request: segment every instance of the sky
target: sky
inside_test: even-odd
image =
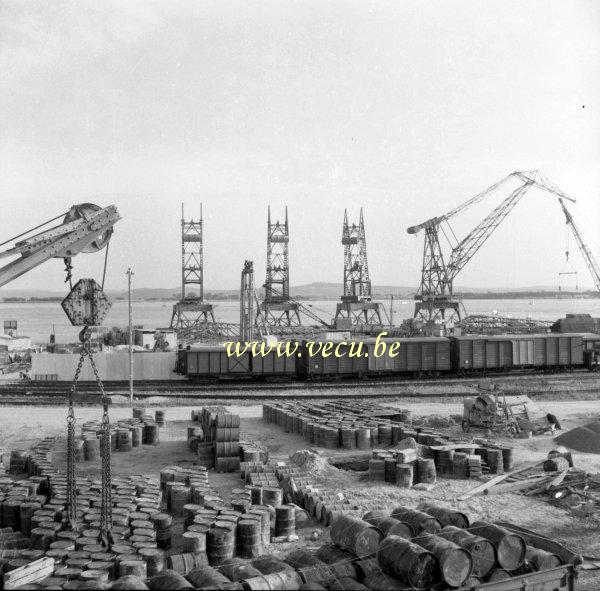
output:
[[[182,201],[194,216],[203,202],[205,225],[205,290],[237,288],[244,259],[254,260],[257,286],[264,282],[267,205],[276,219],[289,207],[291,284],[342,281],[341,226],[345,207],[352,221],[364,209],[371,280],[377,285],[419,285],[424,235],[409,236],[405,228],[448,211],[516,170],[539,170],[578,202],[569,206],[596,257],[600,259],[600,4],[596,0],[482,1],[203,0],[51,1],[4,0],[0,5],[0,242],[65,211],[74,203],[116,204],[122,216],[111,242],[106,283],[109,289],[126,289],[125,269],[132,267],[136,287],[177,287],[181,274],[180,218]],[[554,196],[532,188],[455,280],[458,286],[509,287],[557,284],[559,271],[576,270],[580,287],[593,284],[572,237],[567,245],[564,217]],[[11,283],[5,289],[39,288],[64,291],[62,261],[54,260]],[[500,191],[450,222],[459,240],[510,193]],[[76,257],[75,276],[102,276],[103,253]]]

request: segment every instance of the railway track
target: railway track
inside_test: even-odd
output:
[[[471,393],[478,383],[488,379],[496,383],[508,394],[559,392],[562,388],[576,386],[578,392],[600,391],[600,374],[580,370],[566,373],[497,373],[486,375],[423,379],[399,378],[363,379],[305,382],[299,381],[279,382],[255,381],[240,382],[236,381],[226,382],[156,381],[134,382],[135,398],[146,398],[157,396],[178,398],[261,399],[289,397],[304,398],[329,397],[333,398],[409,396],[444,396],[440,389],[453,387],[446,395],[457,396]],[[0,404],[45,400],[57,402],[66,396],[71,386],[70,382],[28,381],[16,381],[0,384]],[[97,399],[97,385],[92,382],[79,382],[78,387],[78,396],[82,402]],[[103,385],[109,393],[128,396],[128,382],[108,382]]]

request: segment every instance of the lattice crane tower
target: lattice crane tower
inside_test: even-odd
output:
[[[203,324],[215,322],[212,304],[204,302],[203,247],[203,224],[202,205],[200,205],[200,215],[198,220],[191,219],[186,221],[184,211],[184,205],[182,204],[181,232],[182,240],[182,286],[181,299],[173,307],[171,323],[171,328],[178,329],[185,329],[194,328]]]
[[[267,259],[265,288],[265,296],[261,306],[262,321],[265,326],[300,326],[299,304],[290,300],[289,285],[289,228],[287,206],[285,210],[285,221],[282,223],[278,221],[272,223],[269,205],[268,212],[267,237]]]
[[[342,327],[346,324],[352,326],[382,324],[381,317],[380,304],[371,301],[371,284],[368,267],[363,209],[361,208],[360,212],[359,223],[349,224],[347,210],[345,210],[342,234],[342,244],[344,248],[344,292],[336,310],[336,324]]]

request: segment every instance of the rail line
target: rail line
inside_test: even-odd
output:
[[[600,391],[600,374],[579,370],[565,373],[524,372],[520,373],[511,372],[469,376],[421,379],[401,378],[357,379],[306,382],[302,381],[219,381],[192,382],[176,380],[134,382],[135,397],[139,399],[155,396],[194,399],[249,399],[260,400],[285,397],[304,398],[326,397],[331,398],[385,398],[394,396],[405,397],[422,397],[459,396],[471,393],[480,381],[490,380],[499,385],[507,395],[529,393],[533,395],[560,391],[561,387],[576,385],[579,392],[589,392]],[[68,394],[71,382],[29,381],[15,381],[0,385],[0,404],[33,402],[43,399],[57,401]],[[96,384],[91,382],[79,382],[78,389],[80,401],[95,400]],[[128,382],[108,382],[103,385],[108,393],[128,396]],[[438,391],[446,386],[463,386],[448,393]]]

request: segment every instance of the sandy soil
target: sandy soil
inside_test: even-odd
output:
[[[430,492],[370,484],[362,473],[346,472],[332,468],[323,476],[322,485],[359,498],[379,501],[392,505],[416,506],[420,501],[432,499],[461,510],[476,518],[510,521],[556,539],[576,551],[586,555],[600,557],[600,530],[597,525],[571,517],[567,511],[544,502],[538,497],[528,497],[518,494],[473,497],[463,502],[455,501],[456,497],[475,486],[474,481],[440,479]],[[127,453],[114,452],[112,459],[113,474],[157,474],[162,467],[169,465],[191,465],[195,455],[186,448],[186,428],[191,424],[190,413],[193,407],[171,407],[166,410],[167,426],[161,430],[161,443],[156,447],[145,446]],[[27,449],[43,436],[56,435],[55,462],[60,466],[64,465],[64,439],[66,412],[65,407],[18,407],[2,406],[0,410],[0,450]],[[258,441],[267,446],[273,460],[287,460],[290,454],[308,446],[300,436],[282,432],[278,427],[262,422],[262,405],[231,406],[230,409],[242,416],[242,439]],[[556,413],[566,430],[600,416],[600,401],[570,401],[552,401],[539,403],[541,411]],[[543,460],[554,446],[551,437],[547,435],[527,440],[506,439],[515,446],[515,462]],[[413,416],[434,414],[448,416],[462,413],[461,402],[416,402],[403,400],[393,405],[413,410]],[[211,471],[210,482],[228,499],[231,489],[241,485],[238,474],[216,474]],[[574,453],[575,466],[600,473],[600,455]],[[76,415],[79,426],[86,421],[101,419],[101,408],[76,408]],[[591,573],[582,577],[582,590],[598,589],[600,581]],[[83,461],[79,467],[79,474],[99,477],[99,467]],[[131,409],[124,407],[111,408],[111,421],[131,416]],[[300,543],[307,545],[306,535],[321,528],[316,522],[309,522]],[[271,547],[272,552],[284,552],[292,546],[285,544]],[[458,425],[452,428],[457,433],[461,431]],[[325,455],[338,452],[322,450]]]

